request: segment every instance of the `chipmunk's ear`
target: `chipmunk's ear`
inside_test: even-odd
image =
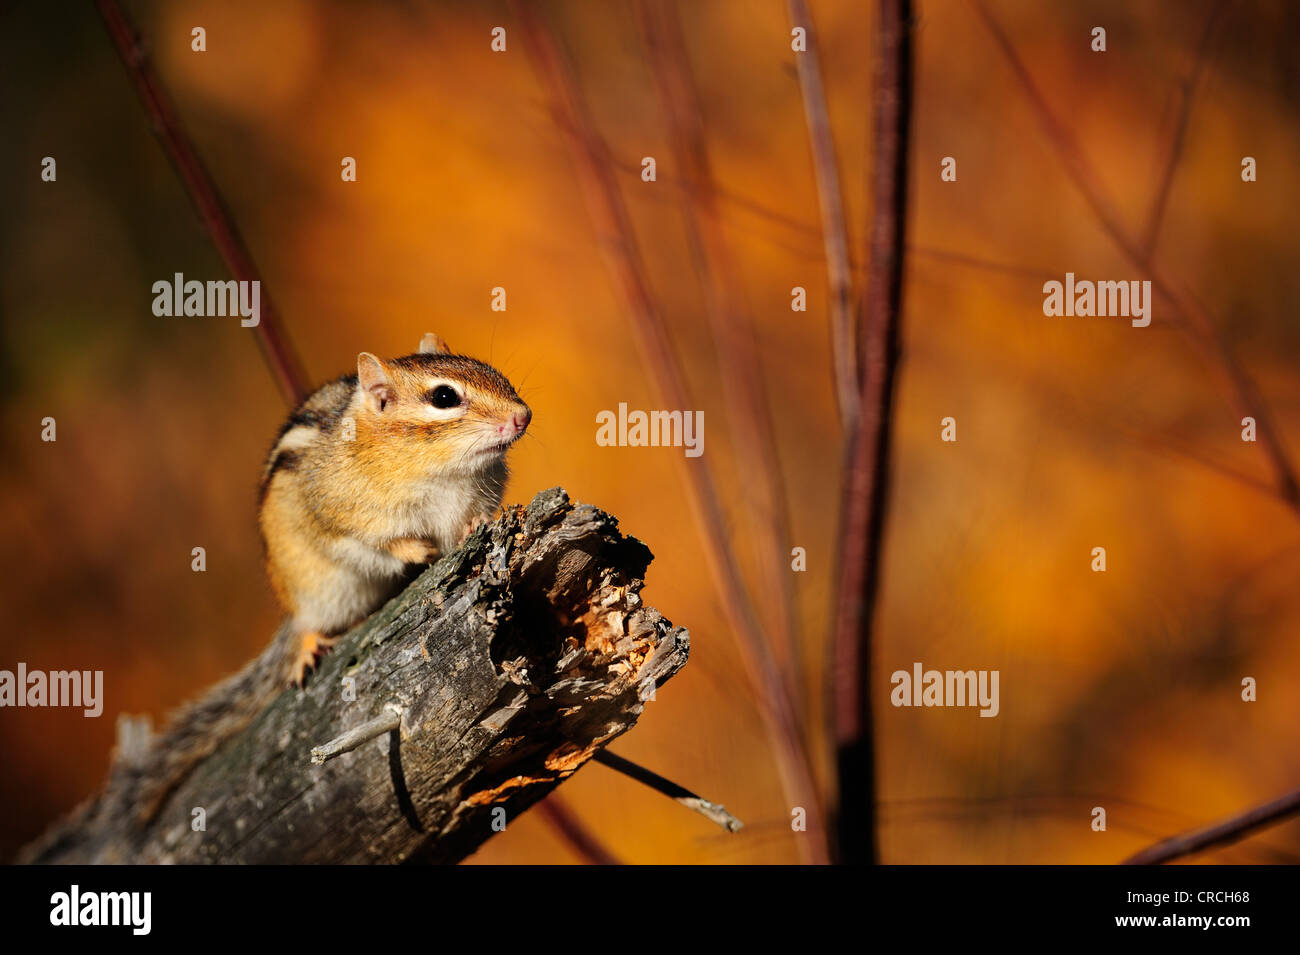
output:
[[[419,343],[418,353],[423,354],[446,354],[451,351],[445,340],[435,333],[429,332],[424,335]]]
[[[371,353],[363,352],[358,355],[357,364],[358,383],[367,405],[373,411],[382,412],[388,404],[396,398],[396,392],[388,371],[383,362]]]

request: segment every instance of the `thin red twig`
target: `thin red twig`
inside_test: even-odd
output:
[[[623,864],[585,827],[581,820],[558,795],[553,794],[536,805],[535,809],[550,823],[553,828],[587,864],[598,865],[619,865]]]
[[[912,86],[911,0],[880,0],[878,7],[877,46],[873,100],[873,209],[869,235],[868,273],[861,309],[862,372],[860,410],[848,449],[842,513],[841,556],[832,648],[835,726],[840,797],[835,818],[835,858],[842,863],[878,862],[874,751],[870,684],[872,632],[881,572],[882,544],[888,491],[895,383],[898,361],[906,229],[907,172]]]
[[[1234,843],[1257,831],[1300,815],[1300,788],[1269,802],[1228,818],[1218,823],[1164,840],[1147,848],[1125,860],[1126,865],[1147,865],[1162,864],[1209,849]]]
[[[1143,234],[1142,248],[1148,256],[1154,254],[1176,171],[1181,159],[1197,87],[1209,64],[1211,47],[1222,15],[1228,6],[1225,0],[1219,0],[1211,10],[1202,32],[1190,73],[1179,87],[1179,107],[1174,129],[1158,180],[1155,195]]]
[[[790,22],[805,29],[805,50],[795,54],[811,148],[819,202],[831,305],[830,309],[833,365],[841,421],[847,433],[852,428],[858,412],[859,388],[859,350],[852,306],[852,268],[848,248],[846,217],[833,138],[830,127],[825,93],[822,81],[816,30],[805,0],[787,0]]]
[[[230,271],[238,281],[260,281],[261,277],[212,179],[162,85],[136,30],[117,0],[95,0],[115,47],[151,120],[154,130],[190,196],[207,232]],[[310,383],[264,285],[260,297],[260,320],[254,331],[274,378],[288,404],[295,407],[310,391]]]
[[[756,563],[764,577],[763,589],[774,605],[772,629],[778,633],[776,644],[784,652],[788,691],[797,713],[801,713],[802,659],[797,639],[792,574],[786,559],[793,542],[776,436],[763,385],[763,371],[753,319],[747,307],[732,251],[726,235],[703,125],[703,108],[697,95],[680,20],[671,0],[636,0],[637,17],[670,135],[673,158],[685,186],[678,194],[687,237],[706,298],[706,309],[718,354],[717,366],[729,412],[728,420],[752,497],[752,524],[763,537],[757,543]]]

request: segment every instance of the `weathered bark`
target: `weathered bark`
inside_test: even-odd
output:
[[[200,763],[169,797],[154,820],[141,827],[115,787],[116,772],[102,795],[25,854],[34,862],[325,863],[458,862],[583,765],[596,750],[634,725],[652,691],[685,664],[689,635],[640,603],[639,592],[652,555],[642,542],[619,534],[615,518],[591,506],[571,505],[562,489],[551,489],[473,534],[461,549],[438,562],[336,646],[305,690],[286,690],[245,728]],[[312,765],[310,750],[394,707],[401,709],[400,728],[322,765]],[[191,827],[199,807],[205,816],[205,831]]]

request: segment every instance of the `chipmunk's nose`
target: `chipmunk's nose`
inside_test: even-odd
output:
[[[522,404],[519,409],[512,413],[509,418],[498,426],[498,433],[512,439],[522,435],[530,423],[532,415],[531,409]]]
[[[520,435],[525,431],[531,421],[532,415],[531,409],[522,404],[519,410],[512,415],[511,420],[517,434]]]

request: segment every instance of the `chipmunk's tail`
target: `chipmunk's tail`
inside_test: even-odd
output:
[[[124,817],[130,820],[132,830],[140,831],[155,819],[169,797],[199,763],[240,732],[289,686],[299,641],[286,621],[268,647],[238,672],[212,687],[204,696],[177,709],[159,735],[141,736],[136,721],[119,722],[119,739],[107,785],[100,796],[84,803],[37,841],[23,848],[15,861],[21,863],[114,861],[113,851],[99,851],[95,837],[87,839],[84,831],[119,827]],[[80,845],[69,844],[75,834]]]
[[[212,687],[204,696],[183,706],[174,713],[163,731],[137,753],[120,753],[114,768],[109,789],[121,778],[121,794],[137,824],[146,825],[155,818],[169,796],[186,778],[195,766],[240,732],[289,685],[296,653],[296,640],[286,622],[265,650],[241,670]]]

